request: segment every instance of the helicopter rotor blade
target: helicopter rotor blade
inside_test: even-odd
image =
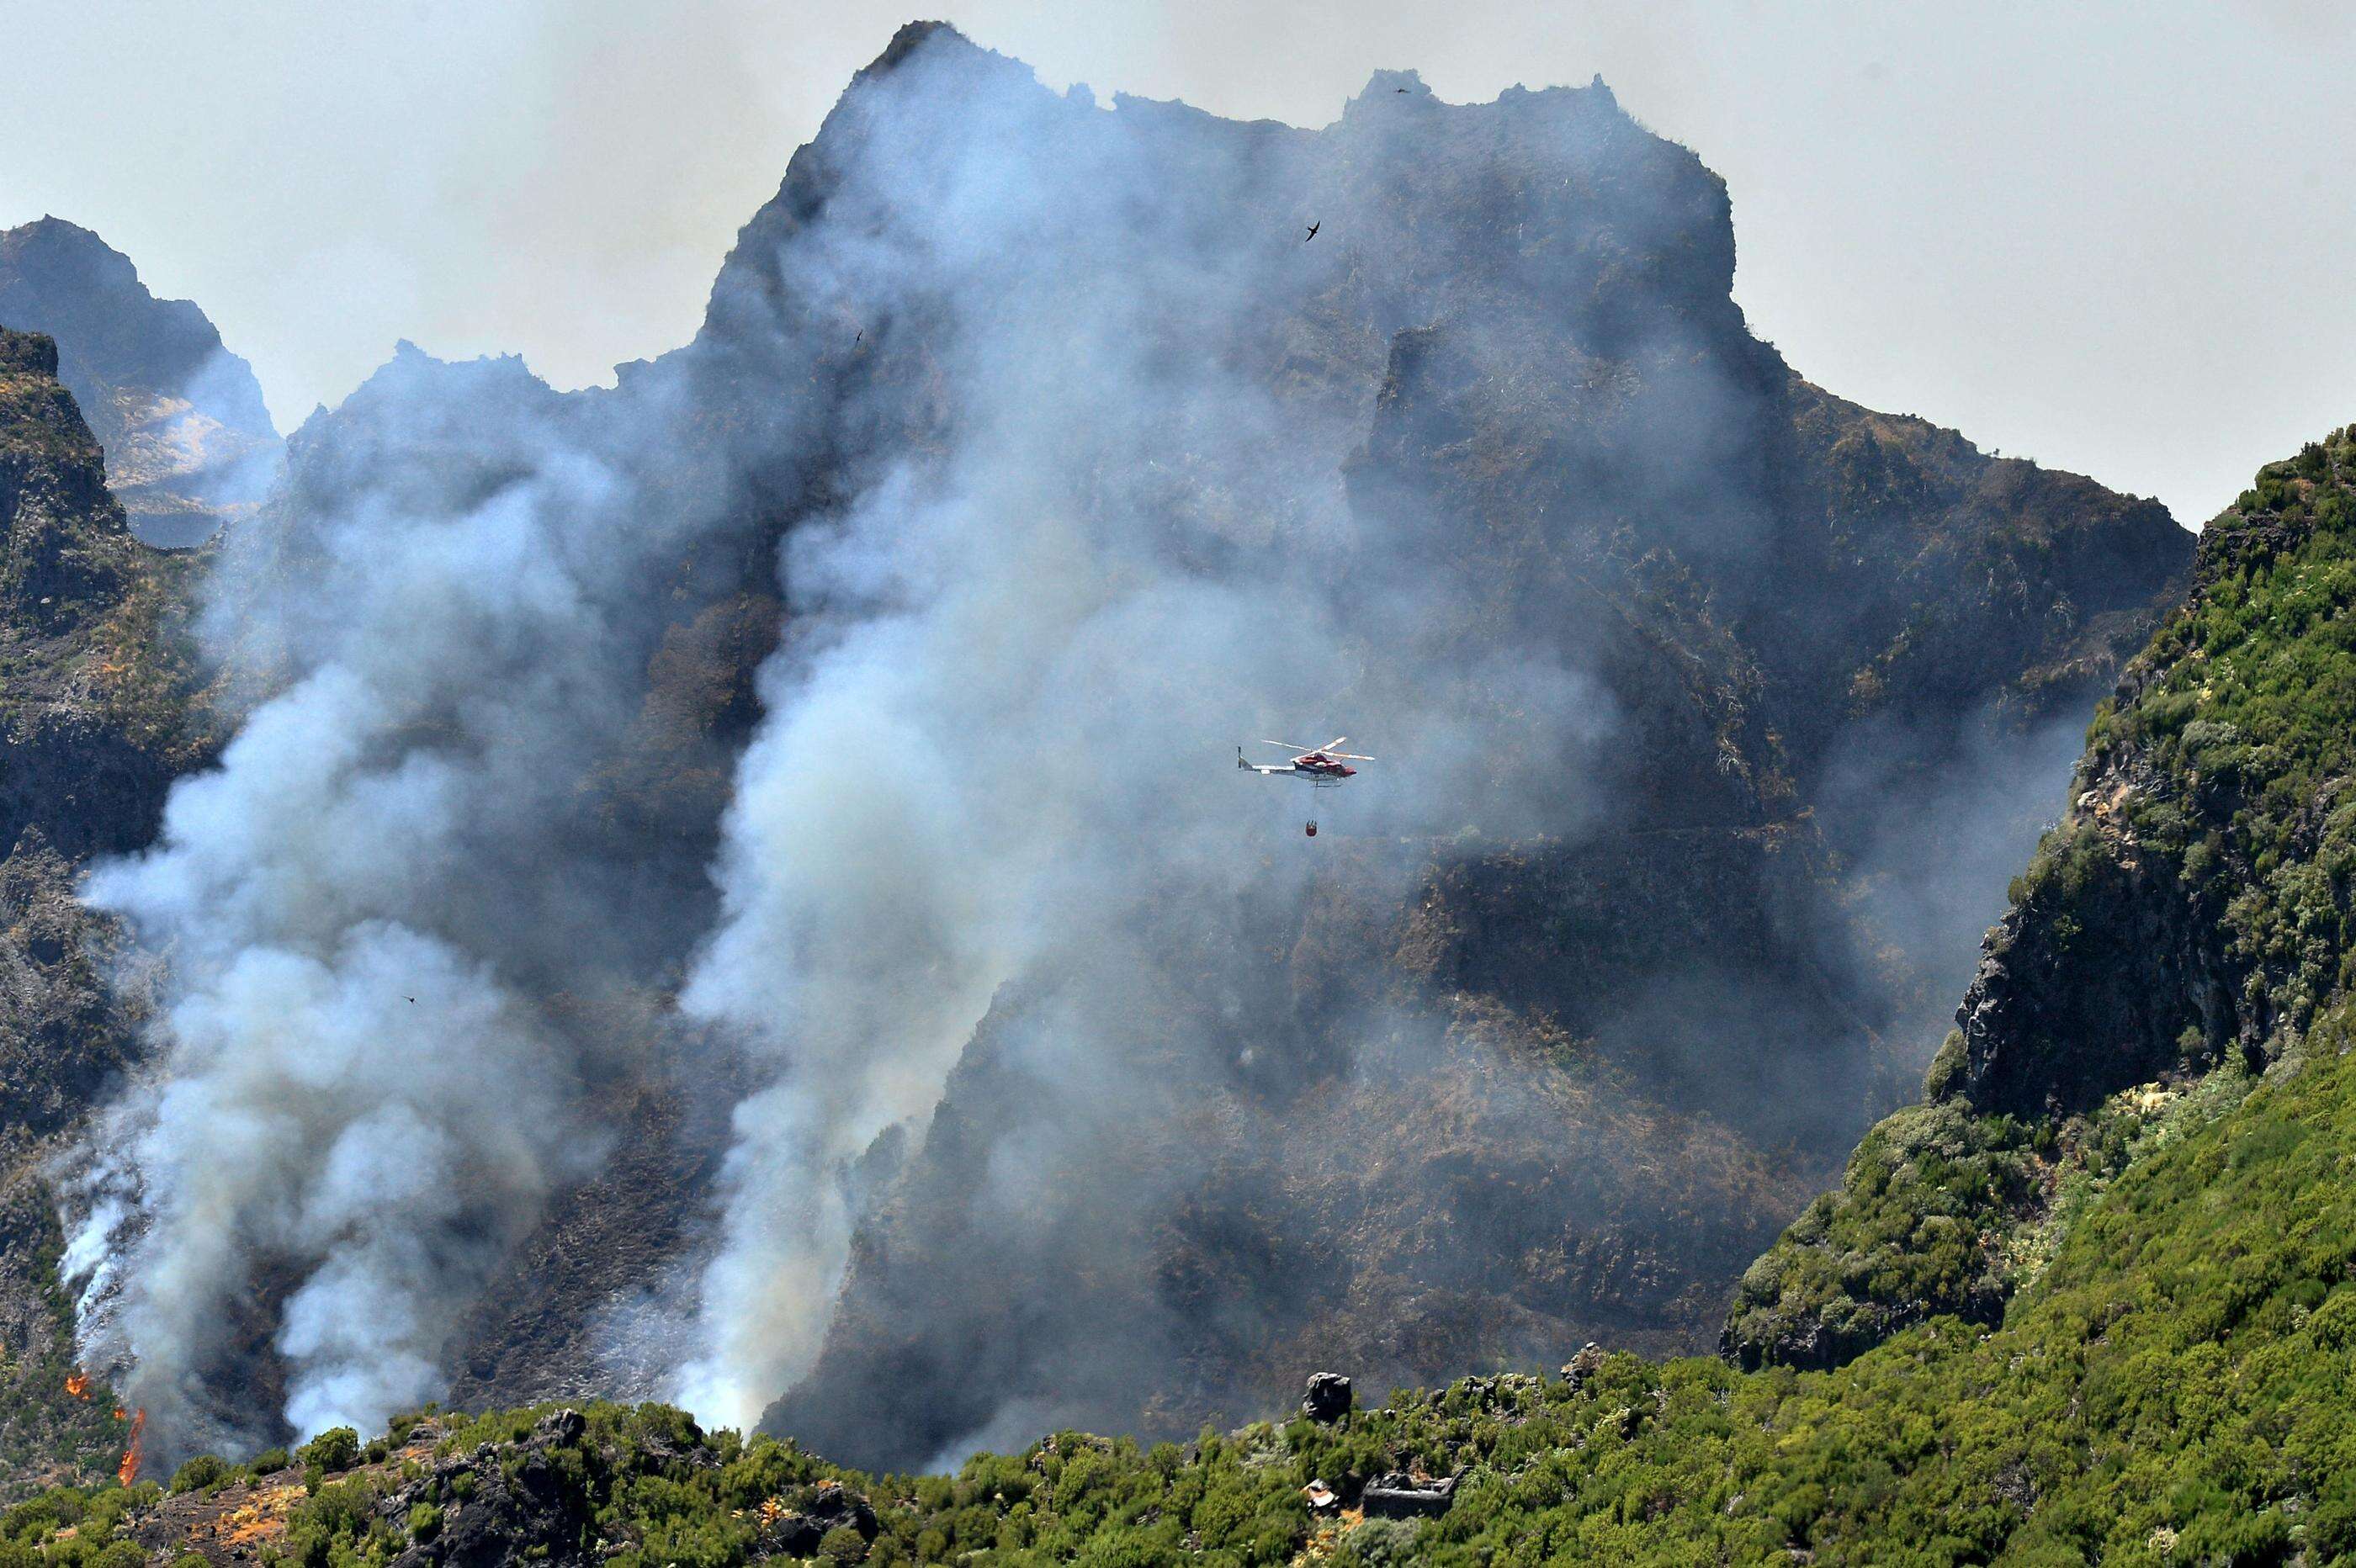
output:
[[[1372,761],[1376,759],[1370,756],[1328,751],[1324,753],[1329,757],[1344,760],[1356,760]]]
[[[1290,742],[1269,740],[1263,740],[1255,743],[1274,745],[1297,753],[1304,754],[1316,749],[1310,747],[1302,747]]]

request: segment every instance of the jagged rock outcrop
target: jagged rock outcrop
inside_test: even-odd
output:
[[[38,827],[52,848],[70,857],[134,848],[152,835],[168,780],[202,752],[202,723],[187,709],[187,664],[176,640],[177,569],[132,539],[123,510],[106,490],[101,451],[57,376],[58,356],[49,339],[0,331],[0,628],[7,680],[0,691],[0,843],[13,845],[28,827]]]
[[[277,436],[249,365],[224,347],[218,330],[193,302],[154,298],[131,261],[91,231],[51,216],[0,233],[0,327],[47,335],[59,345],[59,375],[105,452],[109,480],[142,540],[181,548],[200,542],[228,518],[247,514],[261,498],[275,462]]]
[[[6,438],[0,453],[0,504],[6,520],[5,561],[0,563],[0,603],[13,618],[48,630],[70,630],[122,589],[129,550],[122,533],[105,527],[108,502],[101,453],[66,389],[58,380],[59,361],[54,341],[37,335],[11,333],[0,339],[0,396],[5,396]]]
[[[1301,1413],[1311,1420],[1326,1423],[1337,1421],[1349,1413],[1353,1403],[1352,1380],[1340,1374],[1321,1371],[1312,1374],[1308,1381],[1301,1407]]]
[[[1438,1516],[1447,1511],[1452,1500],[1456,1484],[1455,1477],[1420,1478],[1404,1471],[1387,1472],[1371,1479],[1360,1494],[1360,1504],[1368,1518],[1398,1519]]]

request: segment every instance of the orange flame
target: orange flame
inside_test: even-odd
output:
[[[140,1467],[143,1435],[145,1414],[144,1407],[137,1410],[133,1417],[126,1448],[119,1465],[117,1474],[121,1485],[127,1488],[134,1483]]]
[[[89,1395],[90,1376],[85,1371],[75,1370],[69,1373],[65,1381],[65,1391],[70,1396],[77,1399],[87,1399]]]

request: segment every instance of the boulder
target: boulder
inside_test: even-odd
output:
[[[1308,1380],[1301,1405],[1302,1413],[1312,1421],[1328,1424],[1337,1421],[1351,1410],[1353,1403],[1353,1389],[1350,1378],[1339,1374],[1321,1371],[1312,1374]]]
[[[1457,1482],[1453,1477],[1434,1479],[1416,1477],[1406,1472],[1396,1471],[1379,1475],[1368,1482],[1361,1496],[1361,1506],[1368,1518],[1405,1518],[1435,1516],[1448,1511]]]

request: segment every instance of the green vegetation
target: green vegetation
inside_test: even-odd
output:
[[[173,1495],[199,1490],[215,1490],[239,1473],[238,1467],[216,1456],[208,1454],[196,1456],[182,1465],[172,1476],[166,1488]]]
[[[1833,1365],[1934,1311],[1995,1322],[2008,1296],[2037,1273],[2081,1204],[2061,1202],[2115,1177],[2157,1104],[2176,1116],[2215,1114],[2356,980],[2356,426],[2269,468],[2202,539],[2194,592],[2126,672],[2121,699],[2098,709],[2074,788],[2078,801],[2011,887],[2012,912],[1988,950],[1998,973],[1965,1006],[1997,1005],[1992,1056],[1951,1035],[1924,1083],[1931,1104],[1899,1113],[1867,1136],[1839,1190],[1822,1199],[1747,1273],[1729,1318],[1724,1343],[1745,1364]]]
[[[1814,1364],[1844,1360],[1908,1325],[1942,1312],[1987,1323],[2000,1317],[2005,1294],[1997,1253],[1990,1244],[1987,1216],[2014,1211],[2029,1202],[2043,1167],[2022,1126],[2009,1118],[1979,1117],[1953,1102],[1909,1107],[1872,1127],[1850,1158],[1841,1190],[1817,1198],[1772,1252],[1747,1270],[1730,1315],[1727,1341],[1744,1363]],[[1818,1337],[1809,1344],[1789,1342],[1793,1324]]]
[[[112,1485],[96,1488],[56,1488],[0,1514],[0,1568],[28,1568],[37,1563],[60,1568],[141,1568],[147,1553],[117,1536],[124,1520],[158,1501],[162,1490],[151,1482],[127,1489]]]
[[[314,1492],[318,1491],[326,1477],[349,1469],[361,1458],[361,1447],[358,1433],[351,1427],[334,1427],[327,1430],[295,1451],[294,1459],[304,1467],[305,1486]]]
[[[509,1528],[514,1556],[569,1554],[603,1541],[614,1564],[734,1564],[755,1558],[780,1528],[803,1530],[801,1555],[831,1562],[1286,1563],[1315,1542],[1337,1563],[1751,1563],[1804,1549],[1820,1563],[2267,1562],[2356,1556],[2356,1029],[2343,1007],[2226,1109],[2184,1121],[2154,1115],[2126,1140],[2145,1146],[2087,1205],[1996,1328],[1943,1316],[1912,1328],[1835,1372],[1738,1371],[1716,1360],[1609,1357],[1580,1383],[1505,1374],[1407,1394],[1325,1427],[1301,1420],[1151,1448],[1066,1433],[1017,1455],[979,1456],[955,1477],[865,1478],[771,1438],[702,1433],[680,1412],[592,1405],[571,1428],[545,1409],[486,1415],[446,1430],[431,1466],[393,1461],[321,1488],[297,1512],[277,1550],[287,1562],[372,1563],[450,1530],[460,1473],[475,1480],[459,1516],[481,1507]],[[0,1527],[22,1561],[98,1562],[96,1537],[156,1492],[59,1493],[16,1509]],[[1312,1515],[1299,1488],[1322,1478],[1350,1499],[1368,1477],[1391,1468],[1461,1477],[1455,1505],[1437,1520],[1345,1524]],[[80,1524],[73,1540],[43,1546],[65,1522]],[[873,1509],[845,1513],[846,1491]]]
[[[2150,675],[2136,701],[2100,718],[2090,739],[2090,769],[2145,758],[2173,788],[2137,791],[2124,802],[2127,827],[2138,842],[2171,859],[2187,888],[2216,906],[2232,956],[2245,971],[2243,1001],[2267,1023],[2302,1029],[2328,998],[2356,981],[2356,910],[2349,896],[2356,862],[2356,799],[2342,788],[2356,757],[2356,425],[2266,470],[2204,540],[2202,589],[2185,611],[2166,624],[2141,662]]]
[[[2150,1148],[2089,1205],[1997,1329],[1943,1316],[1908,1330],[1837,1372],[1738,1372],[1717,1361],[1610,1357],[1581,1386],[1515,1375],[1471,1380],[1432,1395],[1403,1394],[1330,1428],[1298,1420],[1154,1449],[1065,1433],[1021,1455],[977,1456],[956,1477],[858,1477],[771,1439],[701,1434],[677,1411],[593,1406],[577,1438],[536,1447],[543,1410],[490,1415],[454,1431],[438,1448],[461,1456],[489,1442],[508,1479],[538,1464],[578,1502],[565,1527],[617,1545],[614,1563],[736,1563],[756,1552],[764,1510],[809,1511],[827,1481],[840,1481],[873,1501],[874,1539],[844,1523],[826,1531],[818,1555],[838,1561],[1286,1563],[1324,1530],[1337,1563],[1750,1562],[1805,1549],[1826,1563],[2262,1562],[2356,1554],[2356,1029],[2340,1010],[2233,1108],[2184,1131],[2155,1121]],[[392,1471],[328,1488],[299,1514],[287,1551],[305,1562],[366,1561],[396,1546],[374,1499],[404,1485]],[[1313,1519],[1298,1488],[1322,1478],[1349,1497],[1371,1476],[1395,1467],[1462,1477],[1454,1508],[1430,1523],[1377,1521],[1345,1531]],[[412,1538],[442,1519],[417,1502],[402,1509]]]

